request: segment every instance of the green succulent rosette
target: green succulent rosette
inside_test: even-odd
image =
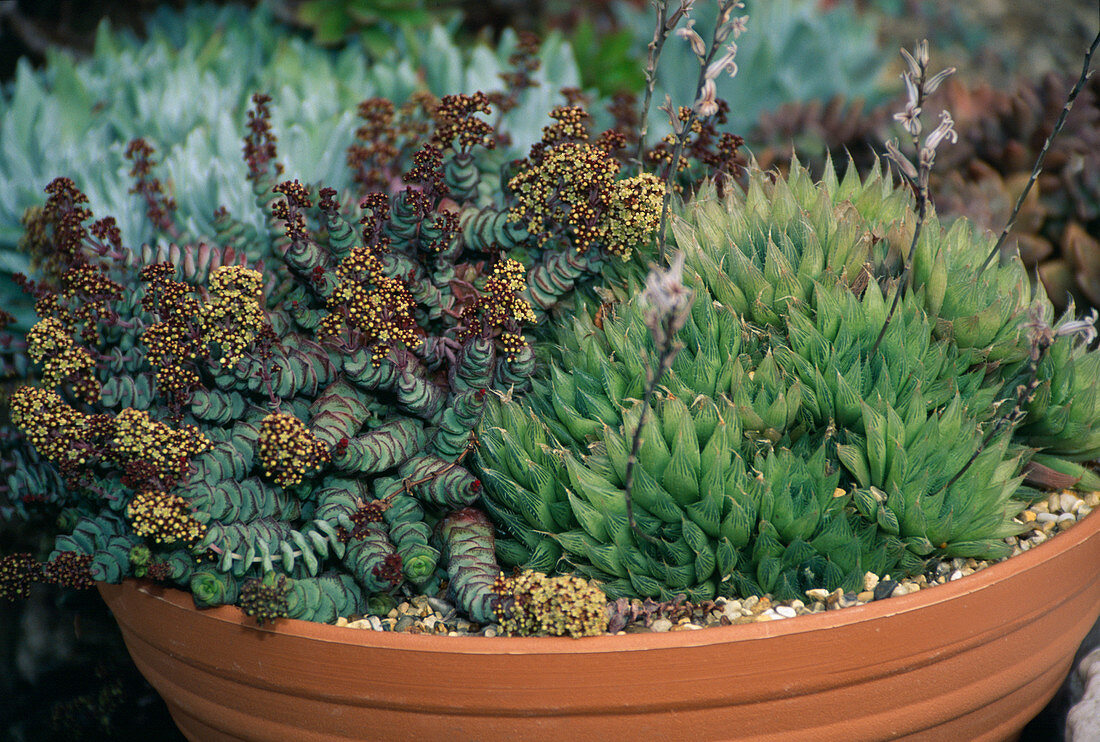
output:
[[[559,328],[547,370],[524,400],[496,397],[489,402],[478,437],[485,507],[498,525],[497,553],[502,565],[542,571],[576,571],[597,580],[608,595],[692,599],[766,593],[792,600],[811,588],[856,590],[866,572],[913,576],[932,559],[949,557],[1002,558],[1012,551],[1005,539],[1019,532],[1025,465],[1038,448],[1053,461],[1086,454],[1100,427],[1093,393],[1078,375],[1092,369],[1098,354],[1055,326],[1050,351],[1037,363],[1030,360],[1035,316],[1050,307],[1033,294],[1019,260],[979,271],[989,245],[960,222],[947,232],[931,217],[916,247],[914,277],[887,323],[915,225],[907,193],[894,189],[878,170],[862,181],[854,173],[815,184],[796,161],[787,180],[753,174],[746,190],[720,198],[707,186],[680,211],[672,230],[685,258],[684,282],[693,293],[690,315],[677,337],[682,346],[657,388],[652,409],[641,419],[647,372],[656,357],[642,302],[636,297],[599,312],[578,311],[572,326]],[[636,528],[629,523],[624,485],[634,433],[642,426],[631,495]],[[1032,381],[1043,391],[1018,401],[1017,388]],[[635,278],[624,294],[637,297],[641,288]]]

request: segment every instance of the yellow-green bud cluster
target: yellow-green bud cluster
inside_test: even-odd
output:
[[[186,424],[175,430],[163,423],[150,419],[148,412],[127,407],[119,412],[114,421],[114,436],[110,443],[111,456],[121,465],[134,462],[144,462],[151,466],[154,475],[165,481],[173,481],[178,478],[185,461],[207,450],[211,444],[196,427]]]
[[[195,543],[205,535],[205,526],[194,518],[185,500],[179,495],[155,491],[144,491],[136,494],[128,505],[126,513],[133,529],[137,535],[154,541],[159,544],[170,544],[178,542]]]
[[[415,348],[420,342],[420,330],[412,316],[415,302],[409,290],[402,281],[384,275],[381,261],[369,248],[355,247],[341,262],[336,271],[336,286],[327,303],[330,314],[323,319],[318,336],[334,335],[345,321],[349,327],[364,334],[368,343],[374,344],[375,363],[380,362],[391,343],[397,342]]]
[[[298,485],[305,475],[327,463],[331,457],[324,444],[313,435],[300,420],[291,415],[283,413],[273,413],[262,420],[258,444],[259,455],[265,474],[280,486],[288,487]]]
[[[202,306],[202,319],[203,339],[208,342],[217,343],[221,350],[221,363],[227,367],[234,367],[241,359],[244,352],[252,343],[265,324],[265,317],[261,306],[263,283],[263,276],[257,271],[237,265],[219,267],[211,273],[209,283],[212,300]]]
[[[642,174],[618,182],[611,203],[607,221],[605,248],[610,252],[626,259],[630,256],[633,245],[643,242],[658,228],[665,194],[665,186],[657,177],[649,173]]]
[[[656,177],[646,174],[615,182],[620,166],[607,151],[587,142],[565,141],[546,151],[539,163],[530,165],[511,179],[508,185],[518,199],[510,214],[511,221],[524,222],[528,231],[544,242],[549,239],[551,224],[565,224],[565,232],[579,252],[585,251],[595,242],[600,242],[609,253],[628,259],[634,245],[644,240],[657,227],[663,202],[664,186]]]
[[[83,454],[76,443],[86,437],[88,425],[87,416],[65,403],[56,391],[23,385],[12,395],[10,406],[11,420],[23,433],[41,456],[56,464],[84,464]]]
[[[264,580],[250,579],[241,588],[238,605],[245,614],[254,617],[259,625],[289,616],[289,603],[288,598],[289,586],[285,575],[268,575]]]
[[[498,576],[492,590],[498,597],[494,612],[503,630],[508,634],[525,636],[542,635],[581,637],[599,635],[606,632],[608,624],[606,609],[607,598],[603,591],[583,578],[572,575],[549,577],[542,573],[527,570],[515,577]]]
[[[61,321],[52,317],[47,317],[34,325],[26,335],[28,356],[36,363],[42,365],[42,382],[49,387],[58,387],[67,380],[73,380],[75,393],[86,401],[94,402],[99,400],[99,387],[94,378],[95,362],[86,349],[75,344],[69,331]]]

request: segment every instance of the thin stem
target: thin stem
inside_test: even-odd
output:
[[[651,406],[652,398],[660,379],[671,366],[673,359],[682,346],[677,342],[673,342],[660,353],[657,370],[651,374],[647,384],[637,427],[633,434],[631,450],[627,462],[624,477],[624,491],[628,521],[633,533],[656,545],[662,544],[659,540],[640,530],[634,517],[631,493],[633,484],[633,476],[641,441],[643,428],[647,414]]]
[[[676,135],[676,145],[666,173],[664,195],[660,222],[657,234],[659,259],[662,264],[666,264],[666,229],[672,193],[672,187],[678,171],[680,158],[687,140],[697,119],[695,104],[701,98],[706,81],[706,74],[720,45],[719,38],[724,26],[722,20],[728,10],[735,5],[736,0],[723,0],[719,5],[719,10],[706,57],[701,64],[693,98],[693,103],[686,121]],[[673,111],[668,111],[669,115],[675,128],[677,116]]]
[[[926,216],[927,204],[927,185],[925,184],[918,189],[918,213],[913,238],[906,259],[904,269],[884,324],[879,333],[868,357],[874,357],[884,337],[892,317],[895,312],[902,294],[905,290],[911,277],[913,260],[916,248],[922,232],[922,227]]]
[[[980,275],[990,264],[995,256],[999,253],[1015,223],[1026,197],[1040,174],[1045,157],[1050,148],[1052,142],[1062,129],[1075,100],[1089,78],[1092,55],[1100,44],[1100,30],[1085,55],[1081,74],[1068,96],[1053,130],[1046,139],[1034,166],[1028,181],[1018,198],[1006,224],[997,241],[987,256],[979,270]]]
[[[980,442],[976,450],[962,468],[941,488],[940,492],[946,491],[960,479],[1006,424],[1014,424],[1024,419],[1026,413],[1023,409],[1023,405],[1031,400],[1040,383],[1038,376],[1039,359],[1049,346],[1045,344],[1038,349],[1039,358],[1033,357],[1029,363],[1029,380],[1027,384],[1022,384],[1017,387],[1017,396],[1012,410],[1006,415],[995,420],[990,429]]]
[[[668,0],[652,0],[657,9],[658,15],[653,38],[648,47],[647,65],[645,70],[646,80],[645,95],[640,118],[640,131],[634,158],[641,173],[642,168],[642,160],[648,129],[648,116],[652,103],[652,98],[655,87],[657,67],[663,46],[668,36],[690,8],[690,4],[680,3],[680,7],[669,18],[668,9]]]

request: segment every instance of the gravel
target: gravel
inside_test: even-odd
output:
[[[698,604],[667,604],[655,611],[638,610],[640,617],[624,626],[618,634],[695,630],[713,626],[784,620],[810,614],[843,609],[913,593],[963,578],[996,563],[974,559],[956,558],[939,562],[924,573],[911,578],[895,579],[890,575],[879,575],[869,572],[864,576],[863,590],[858,593],[820,589],[806,590],[806,600],[777,601],[770,595],[734,599],[720,598]],[[337,618],[336,625],[355,629],[455,636],[497,636],[502,632],[498,624],[481,625],[459,617],[453,604],[441,597],[420,595],[401,603],[386,616],[354,616]],[[1082,495],[1068,491],[1054,494],[1031,505],[1015,519],[1030,528],[1005,541],[1013,545],[1013,556],[1035,547],[1071,527],[1100,504],[1100,492]],[[641,609],[644,603],[635,600],[635,607]]]

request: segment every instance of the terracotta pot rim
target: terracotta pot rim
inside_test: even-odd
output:
[[[448,636],[362,630],[294,619],[280,619],[274,625],[259,627],[235,605],[197,610],[189,593],[145,580],[127,580],[131,589],[189,612],[197,611],[208,620],[235,625],[259,635],[276,634],[327,642],[430,652],[481,654],[542,654],[563,652],[580,654],[679,648],[729,642],[760,640],[780,636],[818,632],[919,610],[980,592],[1015,575],[1037,568],[1048,559],[1082,544],[1100,533],[1100,513],[1093,512],[1066,531],[1027,551],[955,581],[900,596],[843,609],[773,621],[706,628],[694,631],[630,634],[630,642],[623,642],[624,637],[609,635],[576,639],[565,637],[518,637]]]

